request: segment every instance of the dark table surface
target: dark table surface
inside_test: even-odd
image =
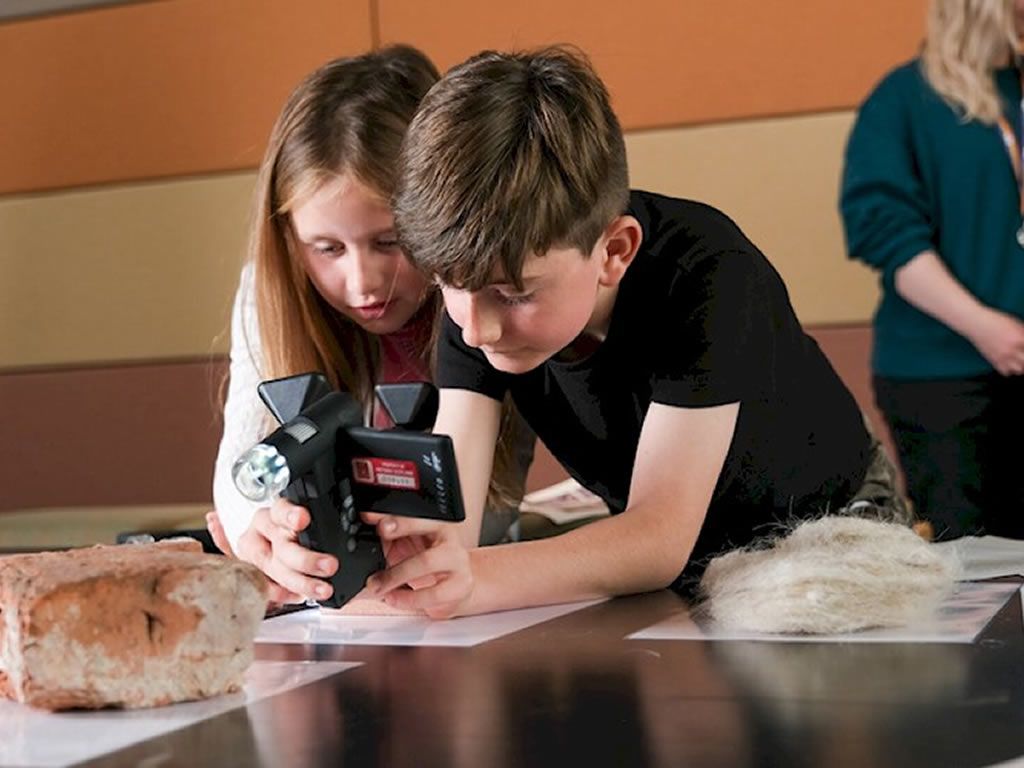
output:
[[[257,659],[357,661],[361,666],[90,762],[89,766],[440,766],[501,768],[505,766],[684,766],[887,767],[985,766],[1024,755],[1024,641],[1020,600],[1013,596],[974,644],[799,643],[626,640],[627,636],[680,610],[681,599],[667,592],[611,600],[471,648],[284,645],[257,645]]]

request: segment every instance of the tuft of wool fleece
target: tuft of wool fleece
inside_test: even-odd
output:
[[[937,551],[906,526],[855,517],[828,516],[801,524],[788,535],[760,547],[729,552],[711,561],[700,583],[704,601],[700,608],[720,628],[781,634],[826,634],[905,625],[928,615],[951,593],[958,571],[957,560]]]

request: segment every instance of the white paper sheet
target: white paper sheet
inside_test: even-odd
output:
[[[959,583],[954,594],[941,605],[933,618],[906,627],[875,629],[852,633],[825,635],[778,635],[717,629],[694,621],[686,611],[630,635],[628,639],[661,640],[749,640],[779,642],[870,642],[971,643],[1007,601],[1009,597],[1020,589],[1019,584],[991,583]]]
[[[1005,576],[1024,575],[1024,541],[993,536],[967,536],[952,541],[933,544],[936,549],[954,553],[961,564],[962,572],[959,578],[964,581],[971,581]]]
[[[1024,586],[1021,587],[1020,595],[1022,611],[1022,618],[1024,618]]]
[[[581,602],[510,611],[439,621],[422,616],[349,616],[326,610],[316,609],[279,616],[263,621],[255,642],[339,645],[421,646],[470,647],[590,606],[602,601],[593,600]]]
[[[984,768],[1024,768],[1024,757],[1019,757],[1003,762],[987,766]]]
[[[205,700],[154,708],[127,711],[111,710],[48,713],[9,701],[0,701],[0,766],[65,766],[91,759],[176,730],[358,666],[356,662],[297,662],[255,661],[247,671],[243,692]]]

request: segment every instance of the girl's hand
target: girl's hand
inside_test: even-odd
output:
[[[465,612],[475,584],[468,550],[462,545],[455,527],[449,524],[421,519],[366,513],[362,516],[366,522],[376,525],[378,534],[384,544],[389,567],[369,577],[366,587],[366,596],[382,599],[389,605],[399,609],[421,611],[436,619],[453,617]]]
[[[226,556],[237,559],[231,546],[218,514],[216,510],[211,510],[205,516],[207,529],[215,545]]]
[[[336,557],[307,549],[298,543],[298,534],[310,524],[310,513],[305,509],[279,497],[270,508],[261,508],[257,510],[248,528],[238,540],[237,557],[258,566],[270,580],[270,601],[281,603],[302,602],[307,596],[321,600],[329,598],[333,591],[331,584],[323,579],[335,573],[339,565]]]
[[[1003,376],[1019,375],[1024,374],[1024,322],[1009,314],[994,310],[988,310],[982,314],[971,335],[970,339],[977,349],[993,366]]]

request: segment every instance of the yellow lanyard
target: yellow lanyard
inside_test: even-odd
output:
[[[1022,223],[1016,234],[1016,238],[1019,244],[1024,248],[1024,172],[1022,172],[1022,162],[1024,158],[1020,142],[1014,130],[1004,115],[999,115],[997,119],[1004,145],[1008,152],[1016,181],[1018,185]],[[1024,124],[1024,94],[1020,105],[1022,122]],[[1024,70],[1021,70],[1022,95],[1024,92]]]

